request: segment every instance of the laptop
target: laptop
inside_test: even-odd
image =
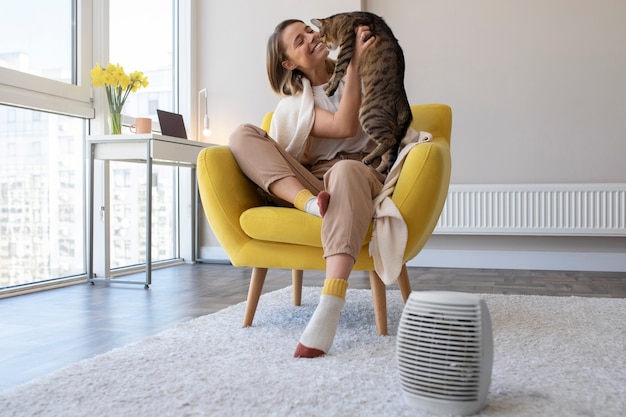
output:
[[[180,138],[187,139],[187,136],[183,116],[180,114],[157,109],[157,113],[161,130],[162,135],[175,137]]]

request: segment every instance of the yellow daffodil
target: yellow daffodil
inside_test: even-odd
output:
[[[96,64],[90,72],[92,80],[92,86],[97,87],[104,86],[106,92],[110,114],[112,118],[111,127],[111,133],[121,133],[121,111],[130,92],[135,92],[140,88],[144,88],[148,86],[148,80],[141,71],[135,71],[130,74],[126,74],[123,68],[118,64],[113,64],[109,63],[106,67]]]

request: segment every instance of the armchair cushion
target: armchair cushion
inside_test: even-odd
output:
[[[264,206],[249,209],[242,213],[240,220],[241,227],[246,234],[252,238],[266,241],[287,243],[322,248],[321,235],[321,218],[307,214],[301,211],[289,208]],[[371,238],[372,227],[371,225],[365,239],[364,245],[368,245]]]
[[[240,224],[243,230],[249,237],[263,241],[280,242],[307,246],[322,247],[320,232],[321,228],[321,218],[290,208],[280,207],[264,206],[249,209],[242,213],[240,220]]]

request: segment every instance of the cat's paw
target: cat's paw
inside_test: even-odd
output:
[[[364,163],[366,165],[371,165],[376,159],[375,157],[373,158],[369,156],[367,156],[362,159],[362,163]]]

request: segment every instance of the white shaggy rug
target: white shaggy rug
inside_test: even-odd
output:
[[[290,287],[262,296],[253,328],[241,328],[244,306],[240,304],[211,315],[198,318],[144,340],[70,366],[65,369],[0,394],[0,416],[289,416],[429,416],[426,412],[408,406],[401,391],[395,360],[395,336],[381,337],[376,335],[370,292],[366,290],[349,290],[335,344],[328,356],[312,360],[291,358],[297,341],[317,303],[320,289],[304,287],[302,308],[291,306],[291,291]],[[483,295],[491,313],[494,335],[494,362],[488,406],[480,416],[599,416],[613,417],[626,415],[626,300],[504,295]],[[403,308],[398,290],[389,290],[388,295],[389,324],[394,334]]]

